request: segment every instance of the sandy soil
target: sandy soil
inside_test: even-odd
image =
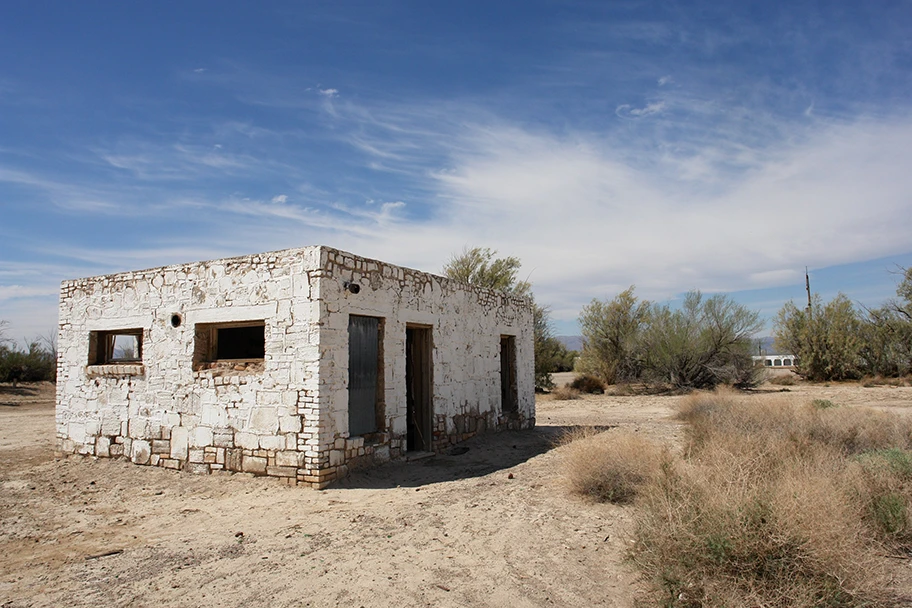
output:
[[[590,396],[572,402],[539,397],[537,430],[489,435],[466,442],[467,453],[389,465],[355,475],[324,492],[284,486],[276,480],[232,474],[198,476],[103,459],[53,460],[53,387],[32,385],[15,389],[0,385],[0,601],[1,607],[78,606],[331,606],[634,606],[639,584],[636,574],[624,561],[632,508],[592,504],[567,494],[559,480],[561,451],[554,442],[565,429],[582,424],[629,429],[675,444],[681,437],[681,427],[669,417],[678,396]],[[912,415],[912,388],[863,388],[854,384],[825,386],[766,387],[755,398],[829,399],[843,405],[871,405]]]

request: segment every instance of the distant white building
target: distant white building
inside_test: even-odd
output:
[[[796,363],[796,356],[787,354],[785,355],[776,355],[754,356],[752,358],[755,363],[762,363],[765,367],[780,368],[793,368]]]
[[[63,282],[61,286],[56,425],[59,450],[64,453],[127,458],[135,463],[205,473],[217,470],[243,471],[321,487],[347,474],[351,468],[419,452],[440,451],[479,432],[531,428],[535,423],[533,323],[531,300],[318,246],[204,262],[193,263]]]

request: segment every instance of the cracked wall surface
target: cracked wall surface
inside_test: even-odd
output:
[[[410,324],[429,328],[432,338],[433,449],[437,451],[480,432],[534,426],[532,311],[528,300],[486,290],[478,290],[440,277],[360,257],[325,247],[310,247],[63,282],[61,287],[56,424],[60,453],[127,458],[136,463],[205,473],[218,470],[243,471],[321,487],[348,473],[349,469],[403,456],[406,449],[405,335]],[[382,421],[378,432],[365,437],[348,435],[348,322],[350,314],[382,318]],[[201,363],[196,327],[262,321],[266,355],[259,361]],[[99,363],[91,359],[92,335],[126,329],[142,331],[142,360]],[[501,407],[500,336],[516,335],[516,412],[504,412]],[[351,282],[359,286],[358,294],[345,287]]]

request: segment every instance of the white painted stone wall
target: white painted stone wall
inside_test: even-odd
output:
[[[347,473],[350,465],[400,456],[405,448],[405,330],[407,322],[430,326],[433,337],[433,392],[436,450],[480,431],[534,426],[532,309],[526,300],[461,285],[447,279],[362,258],[325,247],[312,247],[63,282],[61,289],[57,410],[57,434],[61,453],[130,458],[135,463],[202,472],[224,469],[276,476],[321,487]],[[379,440],[365,446],[363,438],[348,437],[348,317],[353,314],[379,317],[384,320],[384,376],[386,427]],[[248,321],[265,321],[265,358],[261,368],[193,370],[195,324]],[[91,331],[143,329],[142,365],[88,366]],[[514,416],[503,416],[500,407],[500,335],[516,335],[519,408]],[[358,295],[344,289],[346,280],[362,286]],[[171,326],[172,315],[181,315],[180,327]]]

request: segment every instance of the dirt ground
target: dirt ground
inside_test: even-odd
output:
[[[633,606],[641,583],[624,559],[633,507],[595,505],[566,494],[560,479],[561,450],[554,442],[565,429],[580,425],[634,430],[662,441],[677,443],[683,432],[670,415],[677,396],[590,396],[570,402],[538,397],[537,430],[486,435],[466,442],[467,453],[392,464],[357,474],[325,491],[288,487],[273,479],[227,474],[200,476],[102,459],[54,460],[53,386],[49,385],[0,386],[0,607],[57,606],[391,606]],[[841,405],[870,405],[912,416],[912,387],[862,387],[857,384],[798,385],[781,394],[778,386],[764,385],[752,398],[828,399]]]

